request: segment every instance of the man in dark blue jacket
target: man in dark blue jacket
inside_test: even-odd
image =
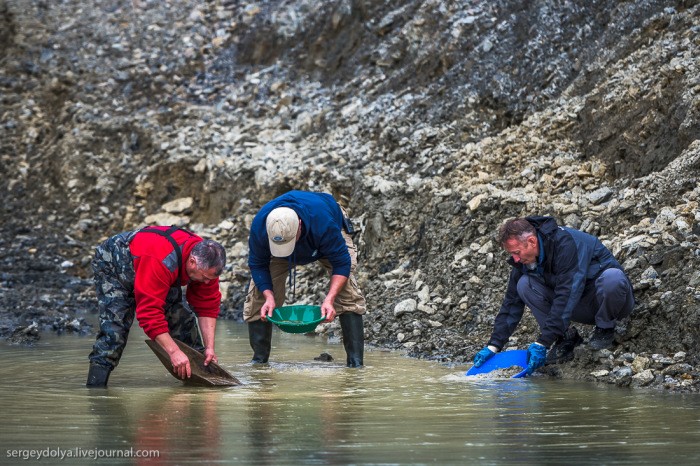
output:
[[[630,315],[634,306],[633,289],[621,266],[611,253],[596,237],[574,229],[558,226],[553,217],[534,216],[509,220],[499,228],[499,242],[510,256],[508,262],[512,267],[505,297],[496,318],[493,332],[487,346],[475,355],[474,364],[478,367],[504,346],[522,318],[525,304],[531,309],[540,327],[540,336],[528,347],[528,375],[544,364],[563,362],[573,357],[573,348],[583,341],[570,321],[596,326],[587,346],[596,350],[612,347],[616,322]],[[546,351],[554,344],[548,356]]]
[[[249,239],[249,265],[252,277],[244,307],[244,319],[248,324],[250,343],[254,352],[252,363],[264,363],[268,361],[271,345],[272,325],[267,319],[277,307],[282,306],[285,300],[285,281],[289,276],[290,286],[295,287],[296,266],[318,261],[330,274],[329,290],[321,306],[321,314],[330,322],[338,315],[340,321],[348,367],[359,367],[363,365],[363,351],[364,341],[362,315],[366,312],[365,300],[358,286],[354,273],[357,261],[357,251],[350,235],[350,224],[344,211],[330,194],[299,191],[290,191],[264,205],[253,219]]]

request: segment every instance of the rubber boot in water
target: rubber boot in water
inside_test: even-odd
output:
[[[364,336],[363,321],[362,315],[351,312],[346,312],[339,316],[343,338],[343,342],[347,356],[347,367],[363,367]]]
[[[248,322],[249,338],[251,347],[254,353],[251,363],[267,363],[271,349],[272,327],[272,323],[259,320]]]
[[[90,363],[89,371],[86,386],[89,387],[102,388],[106,388],[109,377],[111,372],[111,368],[109,367],[94,363]]]

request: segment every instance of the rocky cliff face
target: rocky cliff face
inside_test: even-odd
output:
[[[261,204],[291,188],[332,192],[359,224],[360,279],[371,307],[364,326],[369,343],[406,349],[411,355],[458,363],[467,362],[487,340],[509,273],[492,234],[505,218],[533,214],[553,215],[562,223],[598,235],[624,265],[634,283],[638,304],[633,317],[618,326],[616,350],[592,353],[580,347],[573,362],[548,369],[550,375],[679,390],[697,390],[700,361],[700,187],[700,83],[699,79],[700,7],[697,1],[475,1],[411,0],[384,2],[361,0],[235,2],[231,1],[0,1],[1,98],[2,234],[0,254],[4,268],[0,283],[4,335],[27,331],[34,320],[40,328],[82,329],[79,312],[92,306],[88,266],[93,245],[108,235],[147,223],[182,223],[227,245],[232,264],[223,277],[226,316],[237,317],[249,278],[246,266],[247,227]],[[302,273],[302,301],[318,302],[327,285],[319,270]],[[535,322],[528,316],[511,339],[510,347],[524,347],[538,335]],[[333,323],[323,332],[340,333]]]

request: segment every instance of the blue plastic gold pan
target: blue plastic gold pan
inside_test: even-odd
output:
[[[501,369],[506,369],[514,366],[518,366],[524,369],[510,378],[521,378],[526,376],[527,360],[527,350],[511,350],[497,353],[490,358],[480,367],[473,367],[468,370],[465,375],[470,376],[491,372],[491,371]]]

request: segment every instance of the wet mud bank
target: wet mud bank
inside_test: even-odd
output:
[[[0,274],[0,337],[14,344],[31,344],[40,338],[41,332],[87,334],[94,330],[85,320],[85,315],[95,306],[91,280],[74,275],[71,270],[75,265],[65,257],[71,254],[65,253],[66,239],[52,235],[48,237],[44,231],[19,227],[12,230],[3,230],[3,237],[0,241],[0,260],[3,270]],[[59,250],[64,250],[65,255],[61,256]]]
[[[700,390],[700,79],[698,58],[700,9],[697,1],[553,2],[400,1],[185,2],[60,2],[0,0],[0,97],[3,117],[0,127],[0,337],[28,343],[45,331],[90,332],[84,317],[95,311],[89,266],[94,246],[111,234],[153,223],[185,225],[226,245],[230,263],[222,277],[223,318],[239,318],[249,276],[246,265],[248,226],[261,204],[291,188],[331,192],[348,209],[358,226],[359,280],[370,305],[364,328],[368,343],[451,364],[466,364],[487,340],[504,290],[508,266],[492,235],[504,218],[547,213],[565,224],[599,236],[630,273],[638,303],[631,318],[619,324],[613,351],[591,352],[580,346],[571,362],[546,368],[542,375],[688,393]],[[300,273],[297,290],[303,303],[317,303],[327,287],[321,271],[311,266]],[[509,342],[509,348],[525,348],[537,336],[537,325],[528,315]],[[338,335],[336,323],[319,327],[323,335]]]

